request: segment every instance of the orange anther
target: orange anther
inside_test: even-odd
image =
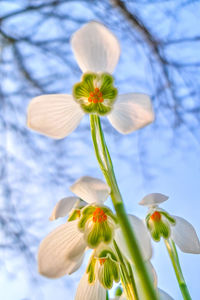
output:
[[[96,93],[99,92],[99,88],[95,88],[95,90],[94,90]]]
[[[97,98],[93,98],[93,103],[98,103],[98,99]]]
[[[99,259],[100,265],[103,265],[105,263],[106,259],[107,258],[101,258]]]
[[[99,101],[101,103],[105,100],[102,98],[100,98]]]
[[[161,214],[157,211],[155,211],[150,217],[150,219],[157,222],[161,220]]]
[[[93,213],[93,222],[96,222],[101,223],[107,220],[107,216],[104,211],[104,210],[98,207]]]

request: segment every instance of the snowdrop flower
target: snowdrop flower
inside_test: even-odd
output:
[[[143,127],[155,120],[150,99],[146,94],[133,93],[118,95],[117,89],[114,86],[114,80],[111,74],[114,70],[120,55],[120,48],[119,43],[115,36],[104,26],[97,22],[90,22],[77,31],[72,37],[71,42],[72,48],[76,59],[83,73],[81,81],[74,85],[72,95],[62,94],[55,94],[38,96],[31,101],[28,108],[28,126],[32,129],[50,137],[60,139],[68,135],[76,129],[85,114],[96,114],[100,116],[107,116],[113,127],[121,133],[126,134]]]
[[[119,227],[116,227],[114,233],[114,238],[110,244],[101,243],[98,247],[94,250],[89,262],[86,272],[83,276],[78,286],[75,300],[87,300],[100,299],[105,300],[106,290],[112,288],[114,282],[119,282],[120,278],[120,265],[118,260],[118,256],[114,244],[115,243],[121,252],[124,257],[131,260],[129,252],[125,244],[121,230]],[[142,250],[145,260],[147,260],[150,258],[152,253],[150,239],[148,232],[143,222],[138,218],[129,214],[129,219],[133,227],[139,244]],[[156,280],[154,275],[155,274],[151,272],[153,278],[153,280]],[[151,266],[149,267],[149,262],[147,261],[148,266],[151,271],[152,267]]]
[[[96,248],[101,242],[108,243],[112,240],[116,221],[115,217],[109,208],[103,205],[110,192],[109,187],[101,180],[88,176],[84,176],[75,182],[70,189],[79,197],[70,197],[60,200],[54,208],[50,218],[52,220],[69,215],[68,221],[53,231],[44,239],[40,245],[38,255],[38,260],[39,272],[46,277],[57,278],[66,274],[70,274],[78,269],[82,263],[85,251],[87,247]]]
[[[119,263],[117,257],[113,248],[105,244],[101,244],[96,250],[94,250],[88,265],[86,272],[79,283],[76,294],[75,300],[88,300],[99,299],[105,300],[106,290],[112,288],[114,281],[119,283],[120,277]]]
[[[152,237],[155,241],[159,241],[162,236],[165,239],[171,238],[177,245],[181,251],[188,253],[199,254],[200,252],[200,243],[198,237],[194,228],[190,223],[183,218],[176,216],[172,216],[158,206],[158,204],[162,203],[168,199],[168,197],[162,194],[158,193],[152,193],[143,198],[139,204],[141,205],[148,206],[149,210],[146,219],[146,223],[150,233]]]

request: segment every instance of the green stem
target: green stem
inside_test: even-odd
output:
[[[115,176],[113,166],[109,152],[107,147],[105,141],[101,125],[100,119],[97,115],[91,114],[90,117],[91,132],[95,153],[101,169],[108,184],[111,189],[110,195],[121,227],[122,232],[133,262],[143,290],[144,294],[145,300],[157,300],[158,298],[157,294],[144,262],[135,234],[127,216],[123,202]]]
[[[175,244],[173,241],[174,240],[168,239],[170,240],[165,240],[165,244],[170,258],[174,269],[179,286],[184,300],[192,300],[191,295],[190,297],[189,291],[186,284],[181,268],[179,260],[178,255]]]
[[[109,300],[109,293],[107,289],[106,292],[106,300]]]
[[[113,242],[116,252],[118,256],[118,259],[120,263],[121,271],[121,278],[125,292],[126,292],[127,297],[134,300],[139,300],[135,282],[130,264],[125,262],[122,254],[115,240],[113,240]]]
[[[132,269],[130,264],[127,262],[129,273],[129,277],[132,284],[135,295],[135,300],[139,300],[139,298],[136,285]]]

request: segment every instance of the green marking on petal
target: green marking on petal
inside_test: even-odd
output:
[[[149,226],[151,235],[153,239],[157,242],[160,241],[161,236],[159,226],[158,224],[153,224],[155,223],[151,224],[151,226]]]
[[[80,209],[74,209],[69,216],[68,221],[68,222],[73,221],[79,218],[80,218],[80,213],[81,213]]]
[[[115,100],[116,96],[117,98],[117,93],[118,93],[117,89],[113,87],[114,80],[112,76],[110,74],[106,73],[102,73],[101,78],[102,86],[101,84],[100,91],[102,92],[104,100],[105,99]]]
[[[160,233],[162,234],[163,238],[168,239],[170,237],[170,233],[171,233],[170,227],[166,222],[162,221],[160,225]]]
[[[156,241],[160,241],[161,237],[165,238],[163,239],[167,239],[169,238],[171,233],[170,224],[167,219],[162,217],[158,220],[152,219],[150,217],[147,223],[147,226],[151,234],[152,238]],[[160,214],[161,216],[161,213]]]
[[[83,109],[85,113],[95,113],[103,116],[110,112],[112,108],[114,102],[117,96],[117,89],[113,86],[114,80],[110,74],[106,73],[84,73],[80,82],[74,85],[73,90],[73,96],[76,102],[80,104],[81,108]]]
[[[93,283],[95,280],[95,271],[96,259],[93,257],[92,257],[86,271],[87,274],[88,272],[88,281],[89,283]]]
[[[174,225],[176,224],[176,220],[166,212],[162,211],[160,212],[162,216],[163,215],[172,225]]]
[[[95,210],[97,208],[95,206],[89,205],[85,207],[82,211],[82,215],[86,215],[91,216]]]
[[[92,248],[96,248],[101,241],[102,239],[100,227],[100,224],[98,223],[96,223],[93,227],[92,229],[87,236],[87,241],[88,245]]]
[[[118,282],[119,282],[120,278],[119,269],[119,263],[112,259],[109,253],[105,258],[101,258],[99,259],[100,265],[98,276],[99,280],[103,286],[107,289],[111,289],[113,286],[113,281]]]
[[[108,253],[112,259],[113,260],[117,262],[118,261],[116,256],[111,250],[105,249],[103,250],[102,250],[98,256],[100,258],[104,258],[108,256]]]
[[[104,222],[100,223],[97,223],[99,222],[94,223],[91,229],[85,232],[85,238],[90,248],[95,248],[101,243],[99,242],[109,243],[111,240],[113,236],[113,228],[109,226],[107,221]]]
[[[105,243],[109,243],[111,240],[113,235],[113,231],[111,227],[108,224],[108,222],[105,222],[101,224],[101,229],[103,240]]]
[[[88,98],[90,93],[90,92],[94,90],[94,82],[97,77],[97,74],[93,73],[84,73],[82,77],[82,81],[78,83],[73,86],[73,95],[75,99],[79,100],[83,98]]]
[[[79,227],[80,231],[84,231],[85,230],[85,226],[89,218],[87,215],[83,215],[80,220],[78,224],[78,229]]]

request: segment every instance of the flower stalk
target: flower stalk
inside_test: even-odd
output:
[[[174,241],[170,238],[171,239],[165,240],[165,244],[170,258],[174,269],[179,286],[184,300],[192,300],[191,296],[190,296],[188,288],[183,275],[179,260],[178,255]]]
[[[121,272],[121,280],[123,287],[124,290],[128,299],[139,300],[139,299],[135,282],[130,264],[126,261],[125,262],[122,254],[115,240],[114,239],[113,243],[120,262]]]
[[[105,141],[103,132],[101,126],[101,122],[99,116],[91,113],[90,118],[91,132],[95,153],[99,164],[107,183],[111,189],[110,195],[116,212],[121,229],[133,262],[138,276],[145,295],[145,300],[150,300],[154,299],[157,300],[158,298],[157,294],[150,277],[142,256],[141,251],[137,242],[136,237],[134,233],[125,210],[122,198],[116,179],[112,162],[107,146]]]

